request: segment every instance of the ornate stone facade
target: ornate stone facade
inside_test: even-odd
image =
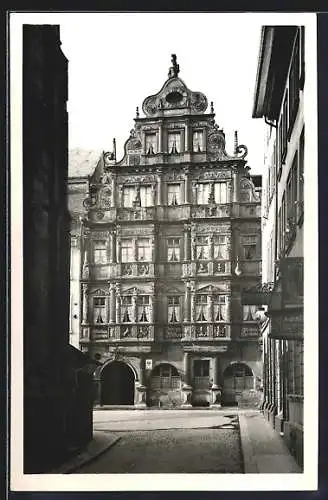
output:
[[[168,79],[158,93],[145,99],[142,108],[146,117],[137,116],[125,146],[123,159],[106,161],[110,153],[104,153],[88,183],[83,216],[80,222],[80,253],[86,257],[81,260],[80,292],[81,314],[80,346],[103,364],[97,376],[98,390],[97,404],[176,405],[215,405],[242,400],[245,391],[256,391],[257,380],[261,373],[259,348],[254,335],[246,335],[257,324],[254,317],[244,324],[240,295],[242,287],[255,285],[261,281],[260,199],[246,165],[247,147],[237,144],[232,156],[225,151],[225,133],[216,125],[212,104],[210,113],[205,113],[208,103],[204,94],[191,91],[178,76],[176,58],[172,57],[173,64]],[[248,366],[252,373],[251,379],[237,374],[227,377],[224,371],[235,365]],[[114,383],[114,374],[121,382],[115,396],[110,390]]]

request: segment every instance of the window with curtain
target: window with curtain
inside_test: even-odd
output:
[[[139,238],[137,241],[137,257],[139,262],[151,262],[151,244],[150,239],[146,238]]]
[[[214,316],[213,317],[215,322],[227,321],[227,307],[226,296],[224,295],[214,295],[213,298],[213,312]]]
[[[93,302],[93,322],[97,324],[101,324],[106,322],[106,301],[105,297],[94,297]]]
[[[157,151],[157,138],[156,133],[147,133],[145,137],[146,154],[148,155],[155,154]]]
[[[123,263],[130,262],[134,262],[134,247],[133,240],[131,239],[122,239],[121,244],[121,260]]]
[[[136,195],[136,187],[134,186],[124,186],[123,189],[123,207],[129,208],[133,207],[133,203],[135,199]]]
[[[243,321],[256,321],[257,319],[257,318],[256,314],[258,310],[258,306],[256,305],[243,305]]]
[[[193,152],[200,152],[204,151],[204,138],[203,131],[194,131],[193,134]]]
[[[121,319],[123,323],[129,323],[134,322],[132,304],[132,296],[126,295],[128,296],[122,296],[121,307]]]
[[[137,297],[137,314],[138,322],[141,323],[146,323],[150,321],[150,303],[149,296],[143,295],[141,295]]]
[[[196,322],[207,322],[209,318],[208,304],[208,300],[207,295],[202,294],[198,294],[197,296],[196,294]]]
[[[197,204],[208,204],[211,190],[211,187],[209,183],[199,183],[197,186]]]
[[[257,254],[257,237],[255,236],[243,236],[242,238],[243,258],[246,260],[251,260],[256,258]]]
[[[219,204],[223,204],[227,203],[227,183],[225,182],[214,183],[214,193],[215,203]]]
[[[180,205],[181,203],[181,189],[180,184],[174,183],[176,184],[168,184],[167,187],[167,201],[168,205]]]
[[[140,203],[142,207],[145,207],[152,206],[153,202],[152,197],[152,190],[151,186],[140,186]]]
[[[167,310],[168,316],[168,323],[179,323],[180,321],[180,297],[178,296],[169,296],[168,299],[168,312]]]
[[[208,238],[206,237],[197,237],[196,240],[196,259],[199,260],[208,260],[209,258],[209,245]]]
[[[167,258],[168,262],[179,262],[180,260],[180,239],[178,238],[171,238],[167,240]]]
[[[176,154],[181,152],[181,136],[180,132],[169,132],[168,135],[168,152],[171,154]]]
[[[226,237],[224,236],[214,236],[213,241],[214,259],[220,260],[228,258],[227,257],[227,250]]]
[[[94,263],[97,264],[102,264],[107,263],[107,248],[106,241],[104,240],[97,240],[93,242],[94,250]]]

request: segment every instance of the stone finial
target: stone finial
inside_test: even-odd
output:
[[[177,58],[176,54],[172,54],[171,57],[172,66],[169,69],[168,77],[171,78],[177,77],[180,70],[179,65],[177,62]]]
[[[139,118],[139,107],[136,107],[136,118]]]
[[[117,139],[113,138],[113,152],[114,160],[116,160],[116,140]]]
[[[237,152],[238,144],[238,133],[236,130],[234,133],[234,153],[237,154],[238,150]]]
[[[211,114],[214,114],[214,105],[213,101],[211,101],[210,106]]]

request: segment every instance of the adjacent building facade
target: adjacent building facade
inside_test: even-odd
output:
[[[253,114],[254,118],[264,117],[266,125],[266,149],[263,179],[262,216],[262,235],[263,287],[245,297],[244,303],[256,301],[266,305],[268,321],[262,327],[263,345],[264,381],[264,411],[278,432],[283,435],[293,453],[301,465],[303,460],[303,229],[304,207],[303,198],[304,146],[304,97],[306,90],[304,55],[304,28],[293,26],[267,26],[262,28],[262,33]]]
[[[69,344],[68,329],[69,293],[70,219],[67,202],[68,150],[67,79],[68,67],[67,60],[61,49],[59,25],[23,25],[23,198],[24,326],[23,338],[24,344],[24,473],[40,473],[49,472],[68,458],[74,448],[83,447],[92,437],[92,378],[82,371],[83,366],[88,362],[83,354]]]
[[[160,91],[144,100],[141,117],[137,107],[134,127],[125,143],[123,159],[116,161],[115,140],[113,151],[100,154],[97,159],[86,152],[80,170],[75,151],[71,155],[71,175],[69,181],[69,205],[73,219],[71,229],[71,342],[102,364],[94,373],[97,390],[96,403],[103,405],[169,405],[174,406],[235,404],[257,404],[261,398],[262,366],[258,306],[252,304],[242,305],[243,289],[261,284],[261,176],[251,176],[246,163],[247,147],[239,145],[236,132],[234,152],[230,155],[225,150],[225,133],[215,122],[213,102],[207,114],[208,102],[204,93],[191,91],[179,76],[179,66],[174,55],[168,77]]]

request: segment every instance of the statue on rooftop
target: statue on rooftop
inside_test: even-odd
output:
[[[180,70],[179,68],[179,64],[177,62],[177,56],[174,54],[172,54],[172,58],[171,59],[172,65],[169,69],[168,77],[171,78],[177,77]]]

